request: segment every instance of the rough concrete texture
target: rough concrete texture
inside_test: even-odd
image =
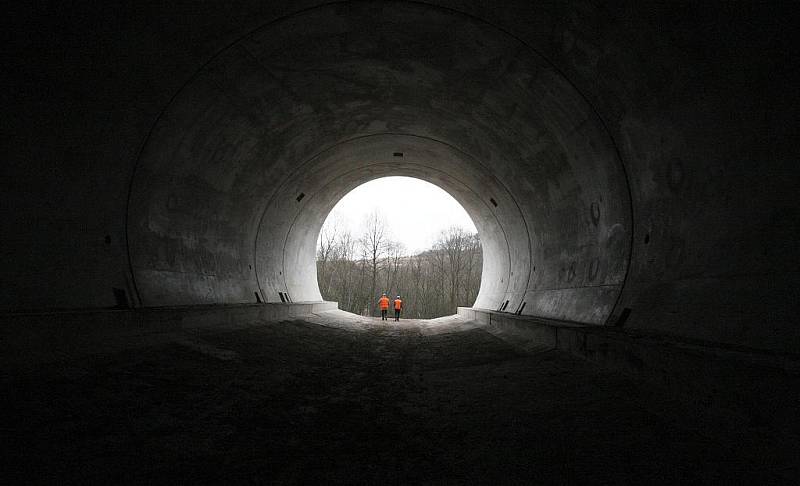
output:
[[[469,209],[486,243],[484,279],[477,307],[496,309],[507,301],[510,312],[596,324],[609,324],[720,343],[784,352],[798,350],[797,301],[797,147],[794,143],[798,108],[795,14],[787,7],[705,2],[694,5],[580,2],[503,2],[503,9],[484,2],[442,0],[430,2],[243,2],[239,5],[48,6],[16,5],[4,19],[9,37],[3,80],[2,246],[4,286],[0,299],[2,310],[85,308],[235,303],[280,300],[280,291],[297,301],[318,299],[310,249],[318,226],[338,196],[369,178],[393,174],[415,175],[443,186]]]
[[[547,347],[522,347],[520,339],[499,339],[482,324],[457,316],[431,321],[380,322],[335,310],[298,319],[205,330],[161,326],[160,339],[147,342],[130,341],[126,348],[86,350],[28,368],[4,365],[1,384],[3,397],[15,397],[1,417],[5,464],[0,473],[1,482],[115,483],[442,484],[785,484],[797,479],[797,463],[781,462],[798,442],[778,444],[759,436],[757,429],[742,428],[736,441],[721,440],[713,423],[688,415],[664,389],[614,373]],[[742,446],[756,440],[760,448]]]

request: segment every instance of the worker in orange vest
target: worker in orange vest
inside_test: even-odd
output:
[[[387,320],[387,313],[389,306],[389,299],[385,292],[384,292],[379,300],[379,308],[380,306],[382,320]]]
[[[399,321],[399,317],[402,309],[402,300],[400,299],[400,295],[397,295],[396,299],[394,301],[395,321]]]

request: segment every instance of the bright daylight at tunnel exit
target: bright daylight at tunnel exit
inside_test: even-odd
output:
[[[393,176],[379,178],[362,184],[345,195],[332,210],[324,222],[317,241],[316,254],[318,284],[323,300],[338,302],[339,309],[364,316],[380,316],[379,299],[384,292],[393,301],[399,296],[402,300],[402,318],[429,319],[455,314],[458,306],[471,307],[479,291],[483,259],[480,238],[473,222],[464,208],[448,192],[433,184],[413,177]]]

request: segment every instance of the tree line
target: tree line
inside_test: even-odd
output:
[[[380,212],[374,211],[363,220],[360,233],[355,235],[349,230],[340,228],[335,222],[329,222],[322,228],[317,249],[317,271],[319,287],[324,300],[338,302],[340,309],[362,315],[379,316],[377,301],[384,290],[392,299],[399,294],[404,302],[403,317],[427,319],[454,314],[458,306],[470,306],[474,303],[480,284],[482,265],[482,249],[478,235],[455,226],[442,231],[431,248],[413,255],[408,255],[402,244],[392,238]]]

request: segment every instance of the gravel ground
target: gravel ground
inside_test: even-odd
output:
[[[390,323],[333,312],[304,320],[288,321],[217,334],[182,334],[166,343],[51,363],[32,370],[3,374],[2,393],[7,404],[3,425],[6,466],[0,476],[4,483],[265,483],[288,484],[653,484],[698,483],[715,484],[782,483],[733,444],[715,444],[689,422],[648,411],[651,393],[647,386],[555,351],[524,352],[471,324],[454,319]]]

